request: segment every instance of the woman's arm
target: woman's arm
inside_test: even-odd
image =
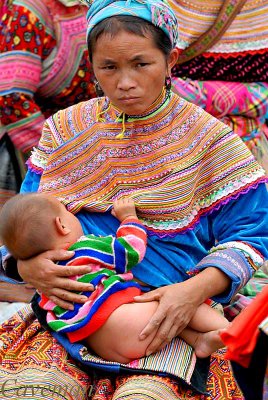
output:
[[[157,332],[146,353],[148,355],[161,349],[184,329],[192,318],[198,306],[208,299],[219,293],[225,292],[230,287],[230,279],[221,271],[213,267],[205,269],[195,276],[185,281],[180,283],[162,287],[145,294],[141,296],[135,297],[135,301],[159,301],[159,307],[149,323],[140,334],[140,340],[144,339],[154,331]]]
[[[257,188],[224,206],[211,216],[212,231],[219,248],[215,257],[216,248],[195,266],[194,276],[184,282],[163,287],[135,298],[136,301],[146,301],[159,300],[159,307],[149,323],[141,333],[141,337],[146,337],[155,330],[156,336],[148,348],[148,353],[156,351],[163,347],[186,326],[193,315],[197,307],[208,298],[213,298],[226,303],[231,300],[232,296],[245,284],[264,259],[268,257],[268,196],[264,183]],[[245,245],[248,252],[245,252],[241,242]]]

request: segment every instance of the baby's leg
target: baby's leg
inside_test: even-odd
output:
[[[215,351],[224,346],[224,345],[220,337],[220,334],[224,329],[215,330],[203,333],[194,330],[190,328],[186,328],[181,332],[179,336],[183,339],[195,349],[196,356],[200,358],[204,358],[209,356]]]
[[[229,326],[229,321],[218,311],[212,308],[207,304],[204,303],[199,306],[196,311],[193,317],[187,326],[199,332],[206,332],[213,331],[226,328]]]
[[[139,335],[154,314],[159,302],[153,301],[146,303],[131,303],[122,305],[113,312],[102,327],[86,339],[86,344],[100,356],[105,359],[110,361],[114,361],[122,363],[127,363],[134,359],[144,357],[146,349],[153,339],[156,332],[153,332],[149,337],[142,341],[139,339]]]
[[[198,308],[192,319],[190,321],[187,328],[178,335],[194,348],[196,353],[197,357],[203,358],[208,356],[215,351],[223,346],[220,336],[221,331],[229,326],[229,321],[219,312],[212,308],[206,304],[201,304]]]

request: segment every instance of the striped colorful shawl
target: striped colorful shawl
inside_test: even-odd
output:
[[[106,98],[93,99],[59,112],[49,119],[45,125],[39,148],[34,151],[29,164],[30,168],[43,173],[39,190],[51,193],[59,198],[67,205],[69,210],[75,213],[84,208],[90,211],[104,212],[110,209],[113,200],[124,195],[133,196],[139,214],[149,231],[172,233],[180,232],[192,228],[202,215],[212,211],[265,180],[264,172],[242,141],[226,126],[200,108],[172,94],[169,100],[164,99],[161,106],[146,116],[128,117],[125,135],[122,139],[115,138],[122,129],[119,112],[111,106]]]

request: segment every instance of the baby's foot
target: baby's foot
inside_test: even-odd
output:
[[[224,330],[214,330],[216,331],[212,331],[204,333],[199,333],[194,347],[195,349],[196,356],[200,358],[204,358],[209,356],[210,355],[215,351],[224,346],[222,341],[220,337],[220,333]]]

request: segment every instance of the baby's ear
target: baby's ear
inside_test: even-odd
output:
[[[56,217],[54,221],[55,221],[56,228],[59,234],[63,236],[68,235],[71,231],[70,229],[63,224],[60,217]]]

